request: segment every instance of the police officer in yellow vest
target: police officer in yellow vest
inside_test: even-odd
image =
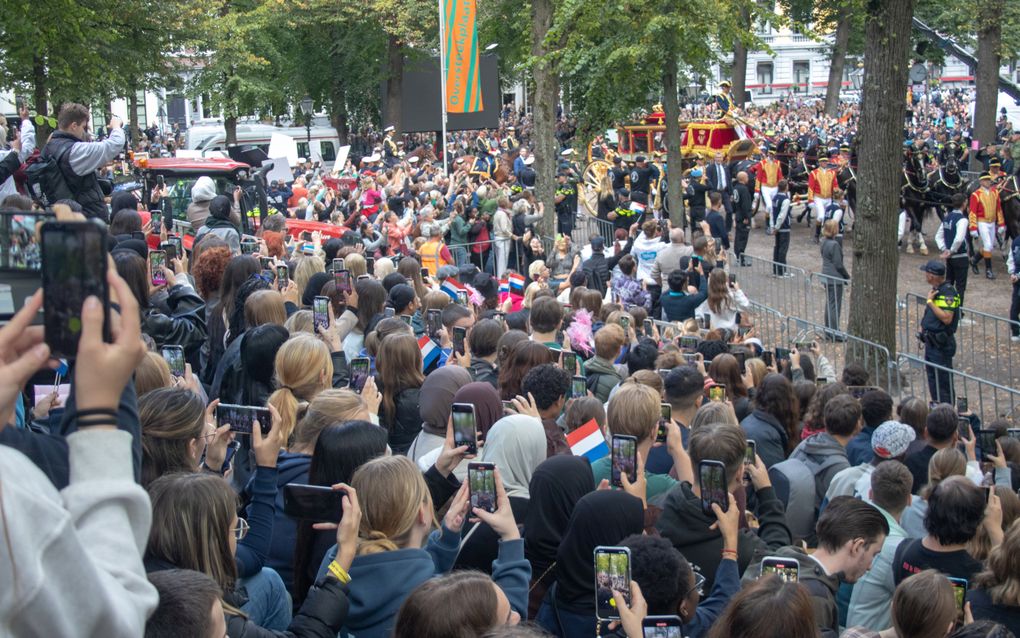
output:
[[[920,268],[925,273],[926,281],[931,287],[926,303],[926,308],[920,324],[920,332],[917,337],[925,347],[925,361],[940,367],[926,367],[926,371],[931,401],[953,405],[954,399],[951,370],[953,357],[956,351],[955,333],[958,326],[960,315],[960,299],[955,287],[946,281],[946,265],[940,260],[930,260]]]

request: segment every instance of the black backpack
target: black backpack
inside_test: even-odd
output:
[[[67,183],[60,166],[60,162],[74,145],[70,143],[58,156],[46,156],[41,154],[29,160],[26,164],[25,171],[26,178],[25,185],[30,197],[41,206],[49,206],[61,199],[73,198],[73,194]]]

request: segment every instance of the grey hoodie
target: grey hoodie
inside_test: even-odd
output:
[[[791,454],[790,458],[797,459],[805,463],[815,477],[816,497],[816,509],[821,503],[833,478],[837,473],[850,466],[845,449],[833,436],[826,432],[820,432],[809,437],[800,443]]]

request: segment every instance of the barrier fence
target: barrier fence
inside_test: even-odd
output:
[[[736,274],[738,283],[742,290],[752,292],[755,301],[768,308],[779,309],[786,314],[806,317],[811,316],[810,304],[808,300],[809,273],[804,269],[777,263],[766,259],[745,254],[743,258],[743,265],[739,265],[737,258],[731,254],[728,257],[729,271]]]
[[[1014,418],[1020,414],[1020,390],[987,380],[960,370],[951,369],[928,362],[915,355],[902,353],[897,356],[897,364],[899,385],[897,394],[901,397],[907,396],[930,397],[927,368],[934,370],[935,396],[941,396],[955,402],[958,398],[967,397],[968,409],[979,416],[986,423],[994,418]]]
[[[868,373],[871,385],[883,388],[893,396],[897,393],[898,386],[896,370],[887,347],[844,332],[835,333],[825,326],[801,317],[787,316],[785,320],[785,333],[788,337],[787,347],[792,344],[803,342],[817,342],[821,352],[834,366],[838,374],[849,362],[861,365]]]

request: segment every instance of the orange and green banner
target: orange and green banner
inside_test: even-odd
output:
[[[445,0],[445,23],[446,111],[452,113],[463,113],[478,112],[483,110],[478,60],[479,56],[476,23],[476,0]]]

